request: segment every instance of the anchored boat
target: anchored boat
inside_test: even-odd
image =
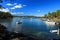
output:
[[[49,20],[44,21],[45,23],[51,25],[55,25],[55,22],[51,20],[47,19]]]
[[[21,24],[22,22],[23,21],[20,21],[16,22],[16,24]]]
[[[59,31],[57,30],[52,30],[49,32],[53,33],[57,33]]]

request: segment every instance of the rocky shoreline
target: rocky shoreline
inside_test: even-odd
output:
[[[19,37],[26,37],[24,34],[20,33],[18,33],[10,32],[5,29],[8,29],[4,26],[0,24],[0,40],[11,40],[15,38],[18,38],[19,40]]]
[[[22,33],[18,33],[10,32],[6,30],[7,28],[3,25],[0,24],[0,40],[51,40],[51,38],[47,38],[47,36],[39,36],[39,37],[32,35],[26,35]],[[53,40],[54,40],[54,39],[53,38]],[[56,39],[55,38],[55,40],[56,40]]]

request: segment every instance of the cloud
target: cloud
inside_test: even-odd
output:
[[[23,6],[20,4],[19,4],[17,5],[16,5],[10,9],[22,8]]]
[[[15,9],[13,6],[11,9]]]
[[[16,14],[16,12],[11,12],[11,14]]]
[[[40,12],[40,10],[36,10],[39,12]]]
[[[16,15],[23,15],[25,13],[23,12],[11,12],[11,14]]]
[[[10,3],[8,3],[5,5],[12,6],[12,4]]]
[[[12,3],[8,3],[5,5],[10,6],[17,5],[17,3],[11,4]]]
[[[20,8],[24,7],[20,4],[18,5],[13,6],[16,8]]]
[[[9,9],[7,8],[3,9],[0,9],[0,11],[5,12],[9,12]]]
[[[14,3],[15,6],[17,3]]]
[[[25,5],[14,3],[17,4],[10,9],[22,8],[26,6],[27,5]]]
[[[22,6],[26,6],[28,5],[24,5]]]

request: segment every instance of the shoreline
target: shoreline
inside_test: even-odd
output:
[[[51,19],[56,22],[60,21],[60,19],[56,18]]]
[[[40,20],[47,21],[47,19],[52,21],[55,22],[60,21],[60,19],[58,18],[40,18],[42,19]]]

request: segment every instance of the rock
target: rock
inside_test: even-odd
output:
[[[0,24],[0,38],[3,40],[8,40],[10,37],[11,36],[7,33],[10,33],[6,30],[7,28],[5,26]]]

